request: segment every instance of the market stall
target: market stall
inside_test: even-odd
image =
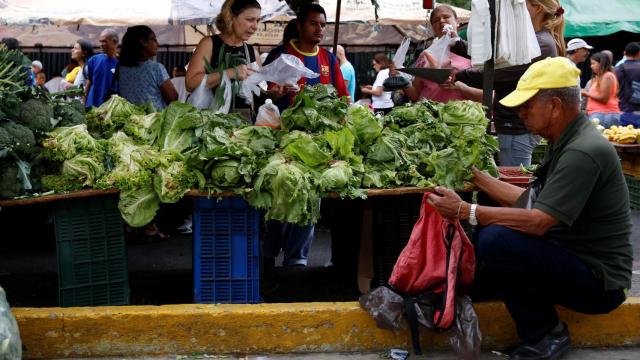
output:
[[[187,104],[173,103],[161,113],[130,104],[117,96],[87,114],[48,95],[12,89],[5,106],[23,106],[28,103],[59,120],[55,123],[40,122],[31,130],[33,139],[27,147],[12,131],[3,163],[14,181],[3,194],[6,198],[52,191],[65,194],[41,197],[51,202],[58,245],[65,251],[59,251],[61,305],[123,304],[127,302],[126,255],[122,250],[124,242],[122,220],[132,227],[144,226],[153,220],[160,203],[174,203],[187,194],[194,196],[194,238],[196,301],[257,302],[258,277],[256,209],[263,209],[265,219],[307,224],[318,221],[320,198],[336,196],[354,199],[371,197],[374,253],[390,259],[396,254],[379,247],[391,243],[400,249],[420,209],[412,204],[411,192],[419,194],[436,185],[463,190],[473,165],[498,175],[493,158],[497,147],[496,140],[485,132],[488,123],[480,104],[462,101],[439,104],[426,101],[396,109],[384,117],[378,117],[362,106],[350,107],[328,87],[306,87],[297,97],[293,106],[282,114],[282,131],[246,125],[236,116],[197,110]],[[86,248],[102,248],[116,253],[116,258],[84,252],[77,268],[79,277],[89,281],[81,283],[74,275],[66,282],[63,267],[76,262],[67,255]],[[220,264],[221,254],[205,254],[199,251],[215,247],[227,241],[226,264]],[[19,114],[6,129],[29,125],[25,118]],[[34,199],[20,199],[3,206],[25,204]],[[108,189],[106,193],[84,193],[89,188]],[[224,194],[222,202],[209,198],[210,194]],[[374,219],[397,220],[393,227]],[[386,278],[386,268],[379,268],[378,279]],[[44,150],[36,155],[30,150],[41,144]],[[229,291],[236,288],[246,295],[239,297]],[[382,229],[396,229],[386,238]],[[91,281],[93,273],[103,276]],[[231,280],[245,281],[240,286]],[[96,301],[96,294],[106,295]],[[119,190],[117,201],[113,189]],[[119,285],[112,288],[111,279]],[[35,162],[44,158],[44,165]]]
[[[173,103],[161,113],[131,104],[116,96],[84,115],[69,102],[39,92],[12,93],[13,99],[24,101],[2,103],[4,107],[11,106],[38,108],[45,118],[19,117],[3,120],[2,127],[10,136],[3,146],[6,155],[1,164],[8,172],[2,193],[4,197],[28,196],[1,202],[0,206],[51,202],[58,246],[72,246],[59,252],[61,304],[92,305],[111,300],[109,279],[118,281],[118,294],[126,294],[122,274],[126,272],[126,253],[119,252],[116,259],[84,252],[77,275],[89,282],[65,281],[63,265],[75,264],[76,245],[82,249],[123,249],[122,219],[132,227],[144,226],[153,220],[160,203],[174,203],[186,194],[199,196],[193,203],[197,219],[234,218],[238,213],[235,200],[231,200],[231,207],[218,207],[216,199],[206,199],[212,194],[243,196],[245,226],[227,225],[246,234],[224,238],[231,244],[246,243],[240,249],[243,267],[229,257],[231,279],[240,278],[253,290],[257,289],[257,277],[247,282],[247,276],[258,269],[258,262],[247,260],[256,256],[257,234],[248,227],[256,224],[255,208],[263,209],[265,218],[302,224],[317,222],[319,215],[318,201],[323,197],[365,198],[386,195],[400,198],[410,193],[420,193],[437,184],[463,190],[472,165],[496,172],[493,155],[496,150],[495,140],[485,133],[487,122],[480,105],[464,101],[441,104],[423,102],[396,109],[386,117],[378,117],[362,105],[349,107],[344,99],[338,99],[334,89],[321,85],[306,88],[298,95],[294,106],[281,114],[282,130],[247,125],[234,114],[217,114],[209,110],[197,110],[188,104]],[[219,223],[195,220],[195,250],[205,234],[219,235]],[[258,301],[257,297],[229,297],[222,299],[213,295],[212,301]],[[79,292],[80,285],[95,289],[81,295],[62,295],[62,290]],[[118,200],[113,191],[65,192],[83,189],[119,189]],[[15,139],[30,132],[34,139],[27,145]],[[59,121],[53,127],[46,115],[52,113]],[[198,282],[211,272],[194,272]],[[104,276],[95,281],[89,280],[94,272]],[[94,296],[99,293],[108,295],[100,300]],[[51,191],[56,194],[30,198]],[[205,263],[210,267],[215,257]],[[201,192],[188,192],[195,187]]]

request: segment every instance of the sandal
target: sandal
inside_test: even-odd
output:
[[[145,227],[142,233],[147,244],[148,243],[155,243],[164,241],[170,237],[169,235],[160,231],[155,223],[151,223]]]

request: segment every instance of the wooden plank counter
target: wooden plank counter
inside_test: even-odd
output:
[[[120,192],[115,189],[100,190],[98,189],[88,189],[86,190],[82,190],[48,195],[35,197],[14,199],[8,199],[0,200],[0,207],[19,206],[46,203],[55,201],[88,197],[103,195],[114,194]]]
[[[19,206],[38,204],[69,199],[73,199],[87,197],[114,194],[120,192],[116,189],[98,190],[97,188],[77,191],[34,197],[14,199],[8,199],[0,200],[0,207]],[[419,194],[433,190],[433,188],[427,187],[401,187],[392,189],[367,189],[366,192],[368,197],[381,196],[391,196],[411,194]],[[190,190],[185,195],[189,196],[210,197],[214,198],[221,197],[232,197],[238,195],[230,191],[225,191],[221,193],[212,193],[207,191],[197,190]],[[340,197],[336,192],[329,195],[330,199]],[[472,185],[467,185],[463,191],[468,191],[472,189]]]

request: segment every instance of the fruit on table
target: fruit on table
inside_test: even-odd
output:
[[[621,126],[614,126],[604,130],[602,134],[610,141],[614,141],[623,144],[629,144],[640,143],[640,129],[634,129],[633,125]]]

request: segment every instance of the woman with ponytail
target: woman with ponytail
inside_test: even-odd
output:
[[[161,64],[152,60],[157,55],[158,43],[155,33],[148,26],[138,25],[128,28],[122,40],[119,62],[116,72],[116,77],[119,84],[119,94],[133,104],[143,105],[151,103],[157,111],[161,111],[170,103],[178,99],[178,93],[170,80],[166,68]]]
[[[532,60],[530,64],[521,65],[497,69],[494,76],[494,105],[493,120],[498,137],[500,149],[499,154],[499,166],[509,166],[530,165],[533,150],[540,140],[539,136],[531,134],[525,126],[524,122],[513,108],[509,108],[500,104],[498,100],[503,98],[515,89],[520,78],[531,64],[542,59],[564,55],[565,47],[563,38],[564,24],[564,11],[558,0],[527,0],[526,4],[541,52],[540,56]],[[455,74],[455,81],[459,81],[473,88],[481,89],[483,85],[483,70],[476,68],[469,68]]]
[[[225,0],[220,13],[215,21],[219,34],[203,38],[198,45],[189,63],[186,76],[186,85],[187,91],[192,92],[206,79],[206,87],[215,92],[216,88],[220,85],[225,75],[232,81],[241,81],[248,77],[253,70],[248,66],[259,58],[251,45],[246,44],[247,40],[256,32],[261,12],[261,7],[257,0]],[[250,112],[249,106],[240,98],[234,95],[235,110],[245,110],[245,115]],[[205,68],[205,61],[209,63],[214,71],[209,74]],[[231,57],[226,54],[236,55]]]
[[[526,0],[527,6],[535,32],[538,33],[545,30],[550,34],[554,41],[557,52],[557,56],[565,56],[566,48],[563,33],[564,35],[564,10],[560,5],[559,0]]]

